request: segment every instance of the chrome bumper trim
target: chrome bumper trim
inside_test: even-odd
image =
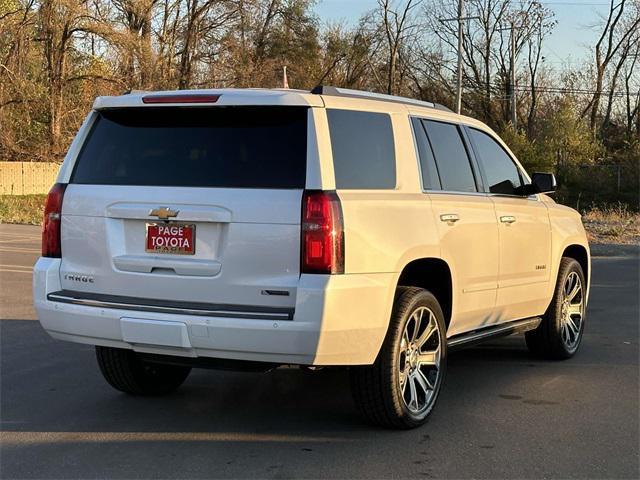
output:
[[[232,305],[219,305],[189,302],[169,302],[161,300],[82,293],[84,292],[63,291],[49,293],[46,298],[50,301],[99,308],[115,309],[187,315],[250,319],[281,320],[293,320],[294,309],[263,307]]]

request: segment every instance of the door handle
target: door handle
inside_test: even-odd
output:
[[[460,220],[459,216],[456,214],[441,214],[440,217],[441,221],[449,223],[454,223]]]
[[[515,222],[516,221],[516,217],[514,216],[502,216],[501,215],[500,220],[502,223],[510,224]]]

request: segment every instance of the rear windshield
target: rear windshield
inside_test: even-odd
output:
[[[274,107],[148,108],[124,108],[100,112],[78,157],[70,182],[78,184],[203,187],[242,188],[296,189],[305,187],[307,111],[306,107]]]

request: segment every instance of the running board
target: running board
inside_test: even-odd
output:
[[[455,349],[479,343],[492,338],[500,337],[518,333],[522,333],[537,328],[542,320],[539,316],[526,319],[519,320],[491,327],[488,327],[470,332],[456,335],[448,339],[448,349]]]

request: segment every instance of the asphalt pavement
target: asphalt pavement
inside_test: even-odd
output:
[[[639,264],[637,255],[594,257],[592,292],[583,347],[572,360],[561,362],[540,361],[529,356],[522,336],[510,337],[451,354],[444,389],[428,424],[417,430],[398,432],[369,427],[355,412],[345,370],[304,371],[290,368],[263,374],[194,370],[180,391],[164,398],[134,398],[112,390],[100,376],[92,347],[53,340],[41,329],[31,305],[31,268],[39,253],[39,229],[35,227],[0,225],[0,478],[542,478],[639,478]]]

